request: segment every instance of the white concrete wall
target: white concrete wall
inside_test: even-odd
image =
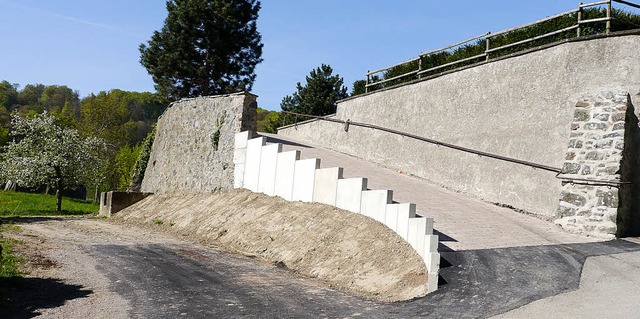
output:
[[[633,34],[564,43],[542,50],[490,62],[416,83],[351,98],[338,103],[336,119],[374,124],[470,148],[561,168],[565,159],[577,97],[585,93],[622,90],[632,92],[632,99],[640,99],[640,61],[637,57],[640,44],[640,35]],[[279,130],[278,134],[355,156],[421,177],[455,190],[492,202],[505,204],[547,217],[554,216],[557,209],[561,185],[554,173],[458,151],[376,130],[351,125],[347,133],[341,123],[317,121]]]
[[[320,169],[320,159],[315,158],[300,160],[300,151],[281,152],[282,148],[281,144],[267,144],[263,136],[246,141],[250,134],[243,132],[236,134],[234,161],[236,172],[244,172],[242,178],[236,179],[236,188],[242,187],[257,192],[278,196],[290,201],[316,202],[334,206],[356,213],[360,213],[384,224],[409,243],[414,250],[423,258],[428,271],[428,291],[436,290],[439,268],[438,237],[433,234],[433,219],[415,216],[416,206],[411,203],[392,203],[393,195],[392,190],[367,190],[367,178],[355,178],[343,179],[343,168],[337,167]]]

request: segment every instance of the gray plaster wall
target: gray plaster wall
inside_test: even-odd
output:
[[[235,133],[248,130],[255,132],[257,103],[255,95],[243,92],[234,94],[193,98],[173,103],[158,120],[157,131],[140,191],[151,193],[183,192],[196,193],[210,192],[221,189],[233,189],[234,167],[233,161]]]
[[[638,56],[640,35],[628,34],[559,44],[546,49],[494,61],[423,81],[361,96],[339,102],[336,115],[338,119],[370,123],[488,152],[561,168],[565,158],[575,106],[581,95],[606,91],[629,91],[636,100],[640,89],[640,60]],[[508,205],[552,219],[557,209],[561,185],[554,173],[469,154],[374,130],[352,126],[345,132],[341,124],[318,121],[279,129],[280,134],[352,155],[398,170],[421,177],[455,190],[476,196],[487,201]]]

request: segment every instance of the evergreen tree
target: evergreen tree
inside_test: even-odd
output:
[[[262,49],[261,36],[257,30],[256,23],[261,2],[254,0],[169,0],[167,4],[168,15],[161,30],[154,33],[147,45],[140,44],[141,63],[153,78],[157,92],[171,99],[178,99],[188,97],[203,96],[251,90],[255,77],[254,70],[256,65],[261,62]]]
[[[343,80],[338,74],[332,75],[333,69],[328,65],[322,64],[321,66],[311,71],[306,78],[306,83],[303,87],[299,81],[297,84],[297,91],[290,96],[284,97],[281,103],[281,109],[284,111],[321,116],[335,113],[336,109],[336,102],[341,99],[348,98],[347,89],[343,84]],[[292,123],[294,119],[291,115],[287,116],[285,116],[287,125]],[[298,120],[305,120],[301,118]]]

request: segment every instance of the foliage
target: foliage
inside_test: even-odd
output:
[[[255,0],[169,0],[166,5],[168,13],[161,31],[155,31],[148,43],[140,45],[141,63],[152,77],[157,91],[164,96],[174,100],[187,97],[203,96],[242,91],[250,91],[255,79],[254,68],[261,61],[262,49],[261,36],[256,27],[260,2]]]
[[[415,61],[397,66],[383,73],[383,79],[389,79],[418,69],[418,63],[421,63],[421,70],[426,70],[453,62],[465,59],[469,60],[423,73],[420,76],[429,76],[487,60],[484,56],[473,58],[484,53],[486,49],[486,42],[484,38],[479,40],[450,49],[421,57],[421,62]],[[496,48],[564,29],[577,23],[577,13],[572,13],[524,28],[519,29],[497,36],[490,38],[490,48]],[[490,58],[496,58],[577,36],[576,30],[568,30],[551,36],[501,49],[490,53]],[[616,9],[612,9],[613,20],[611,24],[611,31],[619,31],[640,28],[640,15]],[[605,33],[605,21],[581,25],[581,35],[588,35]],[[595,8],[583,9],[581,19],[586,20],[606,17],[606,12],[604,8]],[[411,81],[417,79],[417,75],[413,74],[389,81],[377,86],[371,87],[370,91]],[[372,82],[379,81],[373,78]]]
[[[25,272],[20,271],[19,266],[22,260],[14,254],[14,247],[17,241],[15,239],[4,237],[0,235],[0,246],[2,252],[0,256],[0,281],[13,278],[22,276]]]
[[[96,177],[86,174],[97,170],[92,167],[101,165],[101,160],[97,151],[105,148],[104,141],[94,137],[82,138],[77,130],[61,125],[60,120],[46,112],[27,120],[17,115],[12,115],[12,136],[16,139],[6,146],[0,162],[0,180],[12,180],[22,187],[38,187],[44,184],[57,190],[58,199],[56,210],[61,211],[62,190],[66,187],[76,186]]]
[[[131,146],[129,145],[125,145],[120,148],[118,153],[115,158],[116,168],[116,173],[119,177],[119,183],[117,189],[120,190],[126,190],[131,183],[133,170],[135,166],[142,148],[140,145]]]
[[[354,81],[352,89],[350,96],[354,96],[366,93],[366,80],[357,80],[355,81]]]
[[[53,209],[57,199],[55,195],[38,194],[17,192],[8,192],[0,190],[0,216],[45,216],[68,215],[81,215],[95,213],[99,210],[99,205],[88,201],[70,198],[65,198],[65,209],[59,212]]]
[[[119,189],[123,187],[123,178],[130,179],[124,175],[123,167],[117,162],[116,157],[123,147],[132,147],[139,144],[152,130],[154,123],[166,108],[168,104],[165,99],[156,94],[145,92],[141,93],[118,90],[117,89],[90,95],[81,101],[81,111],[82,119],[79,125],[81,132],[86,136],[95,136],[105,140],[109,147],[109,152],[105,154],[106,164],[105,171],[109,172],[106,178],[106,189]]]
[[[168,104],[158,95],[146,92],[142,93],[125,91],[117,90],[105,91],[91,95],[82,100],[80,108],[81,110],[82,120],[79,126],[81,131],[86,135],[95,136],[103,139],[117,150],[124,145],[134,145],[143,140],[147,134],[151,131],[153,124],[166,108]]]
[[[276,111],[271,111],[259,108],[257,110],[257,132],[273,133],[277,133],[277,128],[282,124],[281,122],[280,113]]]
[[[281,103],[281,109],[284,111],[321,116],[335,113],[336,109],[336,102],[341,99],[348,97],[347,88],[343,86],[343,80],[338,74],[332,75],[333,69],[328,65],[322,64],[321,66],[311,71],[306,78],[306,83],[303,87],[299,81],[296,86],[296,91],[290,96],[284,97]],[[287,124],[293,123],[295,117],[291,116],[285,116]]]
[[[152,148],[155,138],[157,127],[154,125],[153,129],[147,136],[140,147],[139,154],[136,162],[131,174],[131,182],[128,191],[140,191],[140,189],[148,163],[151,153]]]
[[[146,92],[132,92],[120,90],[103,91],[97,94],[92,94],[81,100],[78,99],[78,93],[65,86],[34,84],[29,84],[20,89],[19,84],[13,84],[3,80],[0,84],[0,149],[9,142],[11,129],[11,112],[19,114],[24,118],[31,118],[45,111],[58,118],[58,124],[67,127],[75,127],[82,136],[93,136],[104,140],[109,147],[100,151],[101,165],[94,165],[86,174],[94,177],[87,186],[95,188],[95,193],[101,190],[114,189],[121,187],[122,177],[122,169],[116,161],[116,156],[123,147],[132,147],[139,144],[148,135],[157,119],[164,111],[168,105],[167,100],[158,94]]]

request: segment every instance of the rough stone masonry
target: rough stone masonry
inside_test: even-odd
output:
[[[245,92],[241,93],[186,99],[173,103],[158,120],[157,131],[141,187],[142,192],[159,194],[170,192],[204,193],[222,189],[233,189],[234,168],[233,159],[235,133],[247,130],[255,132],[257,105],[256,96]]]
[[[576,102],[568,147],[562,173],[562,177],[599,180],[604,182],[563,182],[556,222],[564,228],[570,231],[601,237],[625,236],[632,235],[637,231],[637,200],[633,195],[636,182],[635,168],[638,164],[637,148],[638,134],[638,123],[629,94],[625,91],[612,92],[606,91],[596,95],[585,94]]]

